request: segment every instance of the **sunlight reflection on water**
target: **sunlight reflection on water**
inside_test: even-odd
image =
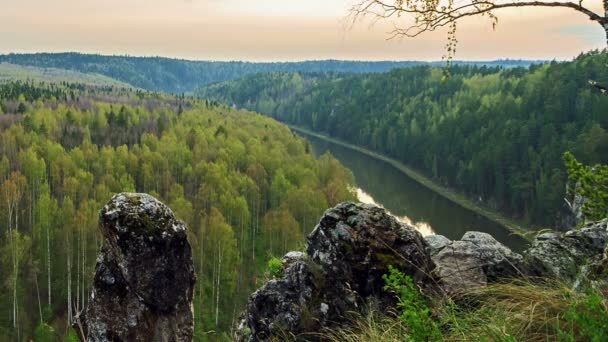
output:
[[[426,222],[413,222],[409,217],[405,216],[398,216],[393,214],[389,211],[381,204],[375,201],[373,197],[360,188],[355,189],[358,201],[368,204],[372,204],[385,209],[389,214],[393,216],[399,221],[403,223],[407,224],[416,228],[423,236],[434,235],[435,233],[432,227]]]

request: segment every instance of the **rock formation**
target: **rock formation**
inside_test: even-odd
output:
[[[100,212],[99,225],[104,239],[102,248],[97,260],[96,271],[91,299],[86,309],[77,316],[73,325],[83,341],[191,341],[193,336],[193,321],[192,300],[195,277],[190,246],[187,240],[187,229],[184,223],[176,219],[172,211],[165,205],[147,194],[122,193],[113,197]]]
[[[608,242],[608,219],[605,220],[587,224],[581,229],[577,229],[562,233],[549,232],[538,235],[532,243],[532,245],[525,253],[527,263],[537,275],[560,278],[566,281],[575,282],[587,267],[595,263],[601,263],[602,257]]]
[[[296,336],[312,340],[320,330],[346,321],[351,314],[363,313],[371,306],[389,307],[395,298],[383,290],[382,275],[388,273],[388,266],[392,265],[411,277],[422,289],[431,290],[433,283],[429,275],[434,266],[430,258],[429,247],[420,234],[412,227],[399,222],[379,207],[350,203],[344,203],[325,212],[319,223],[307,239],[306,254],[289,253],[283,261],[287,263],[283,278],[271,280],[251,296],[239,328],[237,339],[241,341],[255,341],[278,337]]]
[[[510,278],[528,274],[527,268],[523,265],[523,256],[513,252],[488,234],[480,232],[468,232],[458,241],[451,241],[440,235],[430,236],[425,238],[433,247],[431,252],[433,261],[437,265],[433,275],[446,295],[455,295],[477,287],[482,287],[506,278]]]
[[[467,232],[460,240],[452,241],[439,235],[422,238],[414,228],[400,223],[382,209],[369,205],[343,203],[325,213],[307,241],[306,253],[290,252],[283,259],[283,278],[271,280],[251,296],[237,331],[236,339],[240,341],[260,341],[295,337],[308,340],[319,339],[318,332],[348,322],[350,314],[365,314],[368,309],[379,309],[385,312],[390,311],[395,298],[383,290],[382,276],[391,264],[412,278],[425,295],[454,296],[474,289],[514,278],[525,277],[533,281],[539,277],[557,277],[570,282],[575,286],[583,279],[602,282],[608,270],[608,220],[590,224],[582,229],[563,233],[546,233],[538,236],[523,256],[512,251],[488,234],[480,232]]]
[[[557,277],[579,287],[582,280],[606,285],[608,269],[608,219],[565,233],[545,233],[538,235],[523,255],[515,253],[486,233],[468,231],[460,240],[452,241],[440,235],[423,237],[411,226],[401,223],[383,209],[374,206],[347,202],[326,211],[312,233],[308,236],[306,252],[289,252],[283,258],[283,277],[269,281],[251,296],[234,337],[240,341],[261,341],[273,339],[297,338],[311,340],[319,339],[319,332],[345,323],[372,310],[390,311],[395,303],[395,296],[385,291],[382,277],[391,265],[410,277],[424,294],[430,296],[454,296],[469,290],[517,277]],[[75,318],[74,326],[84,341],[191,341],[193,336],[192,300],[195,277],[185,224],[177,219],[168,207],[147,194],[122,193],[113,197],[100,212],[100,227],[104,240],[97,264],[92,295],[88,307]]]

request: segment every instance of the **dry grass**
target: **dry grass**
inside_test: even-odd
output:
[[[446,340],[471,340],[486,339],[498,341],[520,340],[525,341],[539,341],[556,340],[560,331],[567,323],[564,316],[571,306],[581,296],[564,284],[555,282],[534,283],[523,281],[495,285],[470,292],[458,300],[468,303],[473,306],[467,310],[460,310],[454,309],[446,310],[444,320],[451,324],[446,335]]]
[[[588,312],[585,302],[588,297],[583,293],[578,293],[565,284],[553,281],[533,282],[523,280],[509,283],[495,285],[473,291],[453,300],[460,304],[456,305],[450,298],[434,306],[434,314],[441,326],[444,341],[579,341],[588,341],[587,337],[580,335],[581,327],[567,317],[567,313],[573,310]],[[346,342],[411,341],[407,334],[407,328],[397,319],[375,314],[361,319],[356,324],[342,329],[325,333],[323,339],[335,342],[342,341]],[[605,313],[601,313],[599,318],[605,320],[608,315],[607,297],[603,296],[601,305]]]
[[[407,335],[406,328],[399,319],[380,316],[376,314],[371,314],[366,317],[362,317],[361,319],[349,326],[339,330],[327,331],[322,333],[322,340],[333,342],[402,342]]]

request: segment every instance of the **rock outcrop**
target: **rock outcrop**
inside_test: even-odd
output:
[[[595,263],[600,264],[608,241],[608,219],[605,220],[587,224],[581,229],[572,230],[565,233],[558,233],[550,232],[541,234],[536,237],[531,246],[525,253],[526,261],[536,275],[547,277],[554,277],[562,279],[566,281],[575,282],[586,268]]]
[[[379,305],[384,308],[392,304],[395,298],[383,290],[382,275],[388,273],[388,266],[392,265],[411,277],[423,290],[433,291],[433,282],[429,276],[434,266],[430,258],[429,247],[420,234],[412,227],[399,222],[380,208],[374,206],[350,203],[343,203],[325,212],[319,223],[307,239],[306,255],[290,253],[284,259],[288,264],[281,279],[271,280],[251,296],[238,330],[237,339],[241,341],[255,341],[292,336],[314,339],[321,330],[346,321],[351,314],[364,313],[370,306]]]
[[[100,212],[99,225],[104,239],[102,248],[97,260],[96,271],[91,299],[86,309],[77,316],[73,325],[83,341],[191,341],[193,336],[193,321],[192,300],[195,277],[190,246],[187,240],[187,229],[184,223],[176,219],[172,211],[165,205],[147,194],[122,193],[113,197]]]
[[[521,276],[529,273],[524,265],[522,256],[513,252],[490,235],[482,232],[468,232],[458,241],[450,241],[446,238],[439,235],[429,236],[425,238],[433,248],[431,252],[433,260],[436,266],[434,276],[444,293],[451,296],[506,279]]]
[[[382,275],[387,273],[390,264],[412,278],[425,295],[456,296],[471,290],[514,278],[556,277],[571,282],[575,287],[581,279],[605,279],[608,272],[608,219],[564,234],[546,233],[538,236],[523,256],[514,252],[485,232],[468,232],[459,240],[452,241],[440,235],[422,237],[414,228],[400,223],[382,209],[369,205],[344,203],[325,212],[319,223],[307,239],[306,253],[290,252],[282,259],[284,272],[283,278],[271,280],[251,296],[237,331],[237,341],[261,341],[273,339],[297,338],[309,340],[318,339],[320,331],[348,322],[351,314],[365,314],[366,310],[379,308],[384,312],[389,311],[394,303],[394,297],[383,290]]]

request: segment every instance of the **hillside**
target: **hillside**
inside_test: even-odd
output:
[[[197,279],[194,301],[197,340],[212,330],[219,339],[227,332],[247,297],[259,284],[269,259],[299,247],[315,221],[327,207],[351,198],[352,175],[328,154],[316,160],[307,149],[305,141],[272,119],[248,111],[236,111],[214,102],[111,87],[96,87],[79,84],[51,84],[14,81],[0,84],[0,190],[4,205],[0,206],[0,216],[6,228],[0,236],[0,280],[0,312],[0,339],[48,341],[67,340],[72,331],[67,329],[73,318],[90,300],[92,277],[101,240],[98,224],[98,210],[116,193],[126,191],[146,192],[166,202],[188,227]]]
[[[426,66],[396,70],[382,74],[354,75],[322,75],[278,73],[248,76],[243,79],[210,85],[201,89],[199,95],[270,115],[280,120],[394,157],[419,170],[443,185],[460,190],[475,200],[500,210],[510,216],[541,225],[560,224],[564,218],[563,201],[567,177],[562,159],[563,152],[570,150],[586,164],[608,163],[608,99],[588,85],[588,80],[608,81],[605,65],[608,58],[607,54],[589,53],[573,61],[506,70],[473,66],[454,66],[449,79],[442,80],[443,70]]]
[[[266,72],[315,72],[368,73],[385,72],[393,69],[423,65],[443,65],[442,61],[429,63],[417,61],[382,61],[376,62],[328,60],[293,62],[267,63],[260,63],[233,61],[228,62],[216,61],[194,61],[156,57],[109,56],[72,53],[38,53],[36,54],[16,54],[0,55],[0,62],[48,68],[57,68],[104,75],[143,89],[176,93],[189,93],[201,86],[216,82],[237,79],[250,74]],[[534,61],[518,60],[500,60],[485,62],[453,62],[457,64],[469,64],[507,67],[528,66]]]
[[[67,70],[54,68],[42,68],[30,66],[11,64],[2,62],[0,65],[0,82],[13,81],[17,80],[26,81],[28,80],[35,81],[57,83],[76,83],[88,85],[107,86],[112,86],[128,88],[132,86],[103,75],[90,73],[83,73],[71,70]]]

